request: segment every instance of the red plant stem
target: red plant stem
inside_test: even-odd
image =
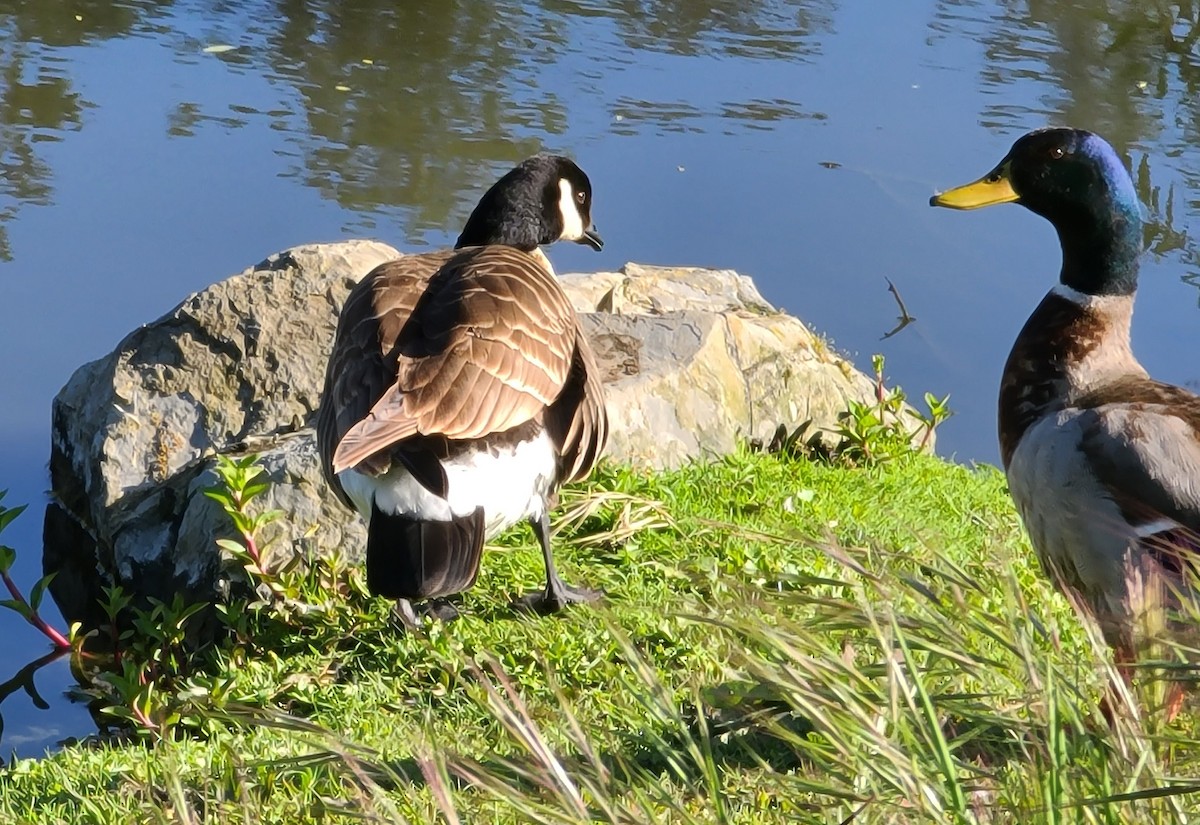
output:
[[[57,649],[70,650],[72,645],[61,633],[49,625],[43,620],[35,609],[31,608],[26,600],[8,573],[4,572],[2,576],[7,589],[14,599],[30,609],[29,621],[52,641]]]
[[[927,447],[934,430],[932,423],[930,423],[925,425],[925,431],[921,439],[918,450],[923,452]]]
[[[247,532],[243,534],[243,540],[248,553],[256,565],[261,569],[261,563],[256,543],[254,537],[251,533]]]
[[[159,732],[157,727],[146,713],[134,702],[131,706],[134,716],[143,727],[148,731],[154,733]]]

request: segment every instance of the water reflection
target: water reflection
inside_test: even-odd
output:
[[[770,60],[812,56],[820,51],[820,35],[830,33],[837,4],[834,0],[811,0],[805,2],[764,2],[673,0],[666,2],[647,2],[643,0],[616,0],[612,2],[559,2],[545,0],[537,5],[542,10],[565,18],[575,16],[604,17],[614,24],[621,40],[629,50],[666,53],[681,56],[720,56]]]
[[[693,105],[683,101],[658,102],[621,97],[612,102],[614,123],[611,130],[616,135],[631,136],[650,126],[656,133],[687,133],[700,134],[718,131],[728,136],[751,131],[770,131],[786,120],[827,120],[827,114],[807,111],[799,102],[781,99],[751,99],[744,101],[721,102],[710,108]],[[719,127],[714,128],[714,121],[720,123]]]
[[[46,206],[52,202],[52,169],[38,149],[38,144],[61,141],[62,133],[80,130],[83,124],[83,111],[90,105],[75,89],[67,61],[59,53],[66,48],[91,45],[132,32],[148,13],[159,13],[171,3],[139,2],[112,3],[105,0],[80,0],[70,3],[50,3],[37,0],[12,0],[0,3],[0,262],[13,259],[6,224],[16,217],[22,205]]]
[[[588,4],[576,2],[502,3],[369,0],[347,3],[330,0],[283,0],[267,9],[247,12],[262,26],[278,20],[260,45],[219,55],[224,62],[261,61],[263,70],[293,87],[300,124],[274,113],[272,127],[287,131],[297,159],[293,173],[347,209],[369,216],[403,205],[409,242],[419,243],[422,231],[458,225],[466,216],[459,192],[479,190],[503,167],[545,146],[560,146],[568,124],[567,99],[586,95],[609,107],[615,132],[628,135],[647,125],[664,132],[700,130],[704,120],[763,125],[786,117],[815,117],[794,101],[749,99],[702,108],[691,102],[623,98],[604,102],[600,82],[606,73],[638,68],[640,50],[680,56],[712,55],[767,59],[814,54],[819,48],[819,34],[829,31],[835,4],[830,0],[807,2],[701,2]],[[187,136],[202,119],[233,127],[245,122],[236,115],[205,115],[184,104],[172,117],[171,135]],[[582,72],[583,85],[561,87],[549,75],[581,53],[605,69]],[[610,49],[570,38],[578,29],[577,18],[589,18],[589,40],[604,39],[603,19],[617,36]]]
[[[1159,17],[1168,7],[1157,10],[1142,2],[1075,3],[1002,0],[990,8],[982,34],[986,58],[980,77],[984,90],[993,93],[981,113],[982,123],[997,128],[1022,128],[1030,122],[1030,115],[1056,114],[1063,122],[1083,125],[1102,134],[1119,151],[1125,151],[1132,143],[1157,139],[1161,127],[1163,111],[1154,94],[1163,67]],[[1032,80],[1047,88],[1038,108],[1013,102],[1005,91]],[[961,4],[945,3],[947,9]]]
[[[33,678],[39,670],[67,655],[68,651],[53,650],[31,661],[22,667],[10,678],[0,683],[0,707],[12,695],[20,691],[24,692],[35,707],[41,711],[47,711],[52,706],[40,694]],[[0,710],[0,740],[3,740],[4,726],[4,714]]]
[[[585,2],[485,3],[474,0],[355,0],[282,0],[234,5],[214,2],[50,4],[23,2],[7,13],[0,4],[0,74],[5,80],[0,102],[0,199],[0,256],[11,257],[2,228],[21,204],[49,204],[52,174],[34,144],[82,127],[84,102],[51,51],[136,33],[163,38],[187,64],[210,56],[235,71],[256,72],[287,85],[279,106],[260,108],[232,103],[223,111],[206,110],[194,101],[180,100],[166,118],[168,137],[194,138],[205,124],[231,130],[258,123],[285,134],[296,177],[345,208],[367,217],[403,208],[408,241],[419,244],[423,231],[458,225],[465,216],[460,192],[480,189],[502,167],[546,146],[561,148],[568,120],[566,100],[588,95],[605,108],[616,134],[702,130],[708,120],[760,130],[786,118],[824,118],[793,100],[748,97],[705,105],[683,100],[604,99],[603,82],[611,72],[639,71],[646,52],[681,57],[714,56],[759,60],[806,59],[818,53],[838,6],[831,0],[740,2]],[[561,87],[550,75],[582,53],[593,67],[581,72],[582,84]],[[202,54],[222,34],[234,48],[217,54]],[[582,20],[592,29],[582,42],[577,36]]]
[[[11,260],[11,250],[5,223],[14,219],[21,204],[48,205],[51,201],[51,169],[37,150],[37,143],[58,140],[57,132],[79,128],[82,103],[79,95],[72,90],[70,82],[52,63],[41,61],[36,53],[22,42],[10,42],[0,53],[0,260]]]
[[[86,105],[54,51],[140,32],[164,38],[184,61],[197,61],[212,32],[225,32],[236,49],[212,57],[237,70],[260,72],[288,87],[280,105],[262,108],[231,103],[225,111],[206,111],[194,101],[181,100],[168,115],[167,135],[194,138],[204,123],[231,129],[258,123],[285,134],[295,161],[292,174],[347,209],[368,216],[404,208],[410,242],[419,242],[423,230],[457,225],[463,217],[460,193],[484,186],[498,168],[565,138],[569,99],[588,94],[609,110],[611,132],[629,136],[645,128],[667,132],[761,130],[788,119],[826,119],[797,100],[755,97],[711,101],[621,95],[605,100],[602,86],[612,73],[645,70],[647,55],[806,61],[819,57],[839,11],[835,0],[764,0],[757,2],[542,0],[535,2],[282,0],[231,5],[214,0],[173,3],[88,1],[72,4],[0,3],[0,258],[12,257],[3,229],[22,203],[44,205],[52,199],[52,172],[36,146],[82,127]],[[939,0],[930,22],[931,42],[972,35],[983,43],[981,123],[1011,133],[1051,117],[1102,132],[1121,153],[1160,140],[1182,147],[1200,136],[1200,68],[1189,56],[1200,35],[1200,5],[1127,2],[1063,3],[1056,0]],[[1155,248],[1174,249],[1186,239],[1170,229],[1173,204],[1158,200],[1151,220],[1168,223]],[[556,85],[548,74],[582,52],[588,58],[575,87]],[[1032,82],[1045,90],[1037,105],[1009,90]],[[1195,163],[1178,165],[1190,193],[1200,190]],[[1200,209],[1200,198],[1189,194],[1188,207]],[[580,43],[582,25],[592,43]]]
[[[303,162],[303,180],[351,210],[371,212],[382,205],[406,205],[415,228],[446,227],[461,207],[459,192],[476,190],[491,173],[492,164],[514,162],[540,148],[540,135],[560,136],[567,121],[562,103],[534,83],[534,70],[521,58],[530,23],[515,8],[474,2],[434,0],[398,4],[390,0],[367,0],[354,3],[285,1],[278,4],[281,25],[270,35],[265,58],[275,76],[290,82],[303,110],[305,128],[295,133]],[[561,32],[540,32],[539,49],[563,50]]]

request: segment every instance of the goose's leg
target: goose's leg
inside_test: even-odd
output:
[[[420,627],[422,617],[429,616],[442,621],[449,621],[459,618],[459,610],[447,599],[437,597],[414,606],[412,600],[400,598],[393,607],[392,613],[407,630],[414,630]]]
[[[529,521],[541,546],[546,572],[547,584],[543,591],[534,592],[521,597],[514,602],[514,607],[535,612],[544,615],[556,612],[569,604],[595,602],[603,596],[602,590],[570,586],[557,576],[550,548],[550,528],[548,514],[543,514],[540,518]]]
[[[420,620],[414,609],[412,602],[408,599],[404,598],[399,598],[393,606],[392,612],[393,616],[408,630],[416,630],[420,625]]]

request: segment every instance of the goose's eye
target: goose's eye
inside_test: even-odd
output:
[[[1065,154],[1065,150],[1061,147],[1057,146],[1050,149],[1049,153],[1049,157],[1054,160],[1061,159]]]
[[[578,204],[583,205],[586,199],[586,195],[584,191],[580,191],[576,193],[575,198]]]

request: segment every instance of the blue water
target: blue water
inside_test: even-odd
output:
[[[855,4],[827,1],[613,6],[598,1],[458,3],[331,2],[219,4],[193,1],[83,5],[83,21],[54,3],[0,12],[0,302],[0,489],[32,507],[0,537],[21,553],[17,574],[26,587],[40,575],[40,509],[45,499],[50,400],[76,367],[111,350],[129,330],[169,310],[187,295],[291,245],[369,235],[407,249],[452,241],[479,191],[513,162],[544,147],[576,156],[596,186],[594,217],[607,242],[602,254],[571,246],[550,252],[560,272],[617,268],[626,261],[731,267],[754,277],[766,298],[803,318],[866,369],[874,352],[886,354],[889,377],[913,394],[950,393],[955,416],[940,432],[939,452],[960,461],[997,461],[993,412],[1000,369],[1014,334],[1057,273],[1057,246],[1050,226],[1016,206],[955,215],[925,206],[932,191],[977,177],[992,167],[1020,132],[1053,122],[1100,130],[1149,178],[1140,189],[1155,227],[1134,326],[1135,350],[1156,377],[1197,386],[1196,248],[1186,232],[1199,204],[1196,76],[1182,42],[1195,25],[1130,2],[1106,5],[991,0]],[[61,698],[72,677],[61,659],[36,674],[48,711],[16,692],[0,706],[5,722],[0,751],[33,754],[92,729],[87,713]],[[36,632],[0,615],[2,668],[13,673],[46,649]],[[884,278],[894,281],[917,322],[884,342],[898,315]]]

